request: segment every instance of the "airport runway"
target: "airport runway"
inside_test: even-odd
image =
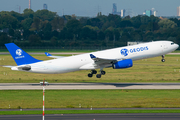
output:
[[[45,89],[52,90],[56,89],[57,90],[76,90],[80,89],[84,90],[93,89],[180,89],[180,83],[50,83],[49,85],[45,86]],[[42,86],[38,83],[0,83],[0,90],[42,90]]]
[[[131,119],[136,120],[180,120],[180,113],[151,113],[147,114],[143,113],[144,114],[138,113],[136,114],[63,114],[59,114],[45,115],[45,120],[133,120]],[[42,119],[42,115],[1,115],[0,118],[0,120],[38,120]]]

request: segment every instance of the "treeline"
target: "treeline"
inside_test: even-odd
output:
[[[165,40],[170,40],[180,44],[180,20],[173,18],[168,19],[155,17],[156,16],[145,16],[139,15],[131,18],[127,15],[124,19],[117,15],[110,14],[107,16],[98,13],[97,17],[92,18],[84,17],[79,17],[79,18],[74,15],[70,16],[71,15],[58,16],[57,13],[46,10],[39,10],[35,12],[30,9],[25,9],[22,14],[13,11],[9,12],[5,11],[0,12],[0,46],[4,46],[4,43],[13,42],[21,46],[63,46],[61,47],[70,46],[103,46],[107,47],[110,46],[115,47],[125,45],[127,41],[140,41],[144,42],[148,41]]]

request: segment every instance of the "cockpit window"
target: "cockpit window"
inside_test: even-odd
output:
[[[174,45],[174,43],[171,43],[171,45]]]

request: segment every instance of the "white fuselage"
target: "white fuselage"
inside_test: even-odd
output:
[[[164,55],[173,51],[177,49],[179,46],[170,41],[158,41],[156,42],[150,42],[136,45],[130,46],[121,47],[117,48],[100,51],[89,53],[73,56],[66,57],[62,58],[49,60],[35,63],[31,64],[28,64],[31,66],[31,70],[27,71],[29,72],[42,73],[52,74],[59,73],[63,73],[81,70],[90,69],[90,70],[94,69],[103,68],[111,66],[109,63],[109,65],[107,64],[103,66],[94,66],[94,61],[95,60],[91,59],[90,54],[92,54],[99,58],[110,59],[114,59],[119,60],[128,59],[137,60],[154,57]],[[124,53],[122,49],[126,50],[125,51]]]

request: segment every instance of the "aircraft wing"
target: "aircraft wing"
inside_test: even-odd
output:
[[[49,57],[57,59],[62,58],[64,58],[64,56],[54,56],[47,52],[45,52],[45,55]]]
[[[103,67],[101,68],[108,67],[112,67],[112,64],[122,60],[124,59],[111,59],[101,58],[97,57],[92,54],[90,54],[91,59],[94,60],[94,63],[90,63],[82,66],[79,68],[83,70],[88,69],[97,69]]]
[[[117,62],[120,61],[120,60],[117,59],[105,59],[105,58],[99,58],[95,56],[93,54],[90,54],[91,59],[93,59],[95,64],[100,65],[100,64],[112,64],[112,63],[116,63]],[[122,60],[122,59],[121,60]]]

